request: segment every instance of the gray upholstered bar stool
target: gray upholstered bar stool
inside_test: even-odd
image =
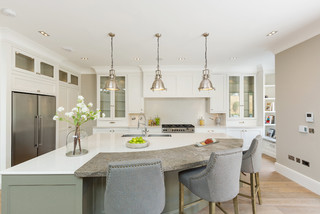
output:
[[[259,174],[261,166],[262,152],[262,138],[259,134],[256,138],[254,138],[249,149],[248,150],[244,152],[243,156],[242,161],[241,171],[244,173],[250,173],[250,183],[241,180],[241,182],[245,184],[250,185],[250,189],[251,195],[246,195],[241,193],[238,195],[251,199],[252,206],[252,210],[254,214],[256,213],[256,195],[257,193],[258,197],[259,204],[262,204],[260,185]]]
[[[183,214],[184,208],[185,208],[195,203],[199,202],[203,199],[209,202],[209,210],[210,214],[215,214],[215,205],[219,208],[225,213],[226,213],[222,208],[218,202],[224,202],[233,199],[234,205],[234,210],[236,214],[238,214],[238,205],[237,196],[239,192],[239,183],[240,173],[242,154],[242,149],[240,148],[233,149],[219,152],[213,152],[210,157],[209,161],[206,167],[202,167],[194,169],[184,171],[179,173],[180,189],[179,200],[180,204],[179,209],[179,214]],[[200,200],[184,205],[184,191],[183,186],[185,186],[194,194],[201,198]]]
[[[110,214],[159,214],[163,211],[165,203],[165,195],[164,178],[162,168],[161,161],[157,159],[153,159],[151,160],[136,160],[110,163],[108,168],[104,204],[105,213]]]

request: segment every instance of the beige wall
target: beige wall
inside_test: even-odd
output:
[[[93,103],[93,107],[94,111],[97,107],[96,84],[96,74],[84,74],[82,75],[81,76],[81,95],[85,98],[85,102],[87,103],[91,102]],[[88,121],[88,122],[84,124],[84,128],[85,128],[87,133],[90,135],[92,134],[92,127],[95,126],[96,126],[96,121]]]
[[[277,112],[276,119],[277,126],[276,130],[277,134],[277,162],[303,174],[320,182],[320,91],[320,35],[319,35],[282,52],[276,55],[276,64],[275,68],[276,78],[276,99],[277,97],[276,108]],[[309,127],[315,128],[315,134],[304,134],[298,132],[298,125],[305,125]],[[310,162],[310,168],[295,162],[288,159],[288,154]],[[315,123],[307,123],[305,120],[305,112],[314,112]]]

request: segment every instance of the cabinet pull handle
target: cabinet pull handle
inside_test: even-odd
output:
[[[112,124],[116,124],[115,123],[114,121],[112,121],[108,123]]]

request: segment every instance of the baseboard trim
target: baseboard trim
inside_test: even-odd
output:
[[[319,195],[320,195],[320,182],[313,179],[300,173],[285,166],[276,162],[275,164],[275,168],[277,172],[295,182],[302,186]]]

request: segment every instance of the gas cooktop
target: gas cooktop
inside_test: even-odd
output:
[[[165,133],[194,133],[194,125],[190,124],[162,124],[162,132]]]

